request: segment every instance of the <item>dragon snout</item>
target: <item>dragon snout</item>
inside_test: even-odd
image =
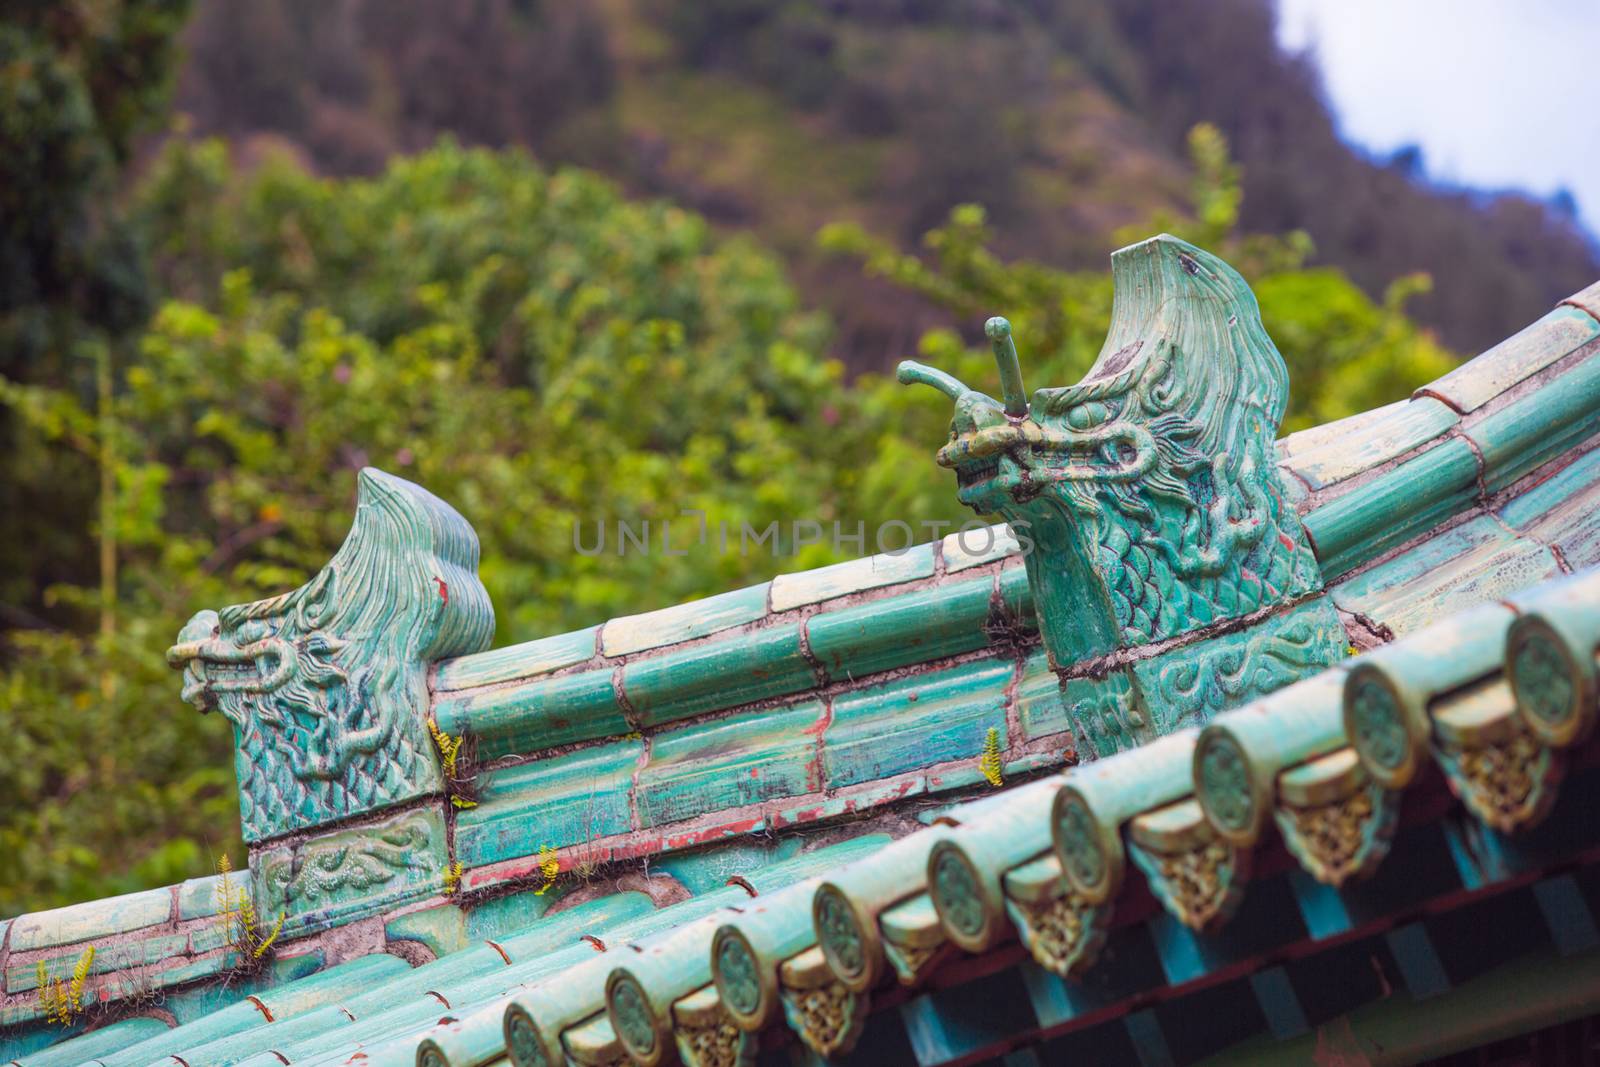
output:
[[[174,645],[166,651],[166,660],[173,668],[181,668],[201,655],[204,644],[218,637],[220,630],[220,621],[217,611],[205,609],[196,613],[181,629]]]
[[[202,711],[210,710],[216,706],[215,696],[209,690],[203,664],[202,653],[207,643],[215,641],[220,633],[220,624],[217,612],[207,609],[196,613],[180,631],[176,643],[167,650],[166,657],[170,666],[184,672],[181,699]]]
[[[182,698],[204,712],[217,707],[218,694],[233,692],[259,693],[274,690],[290,679],[298,664],[298,654],[293,644],[269,632],[243,644],[236,643],[236,634],[224,639],[217,612],[205,610],[194,615],[180,632],[177,643],[167,650],[166,657],[169,665],[184,672]]]

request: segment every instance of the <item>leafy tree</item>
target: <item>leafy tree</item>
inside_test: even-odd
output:
[[[108,384],[113,355],[149,314],[152,298],[139,236],[121,209],[118,180],[139,133],[159,121],[173,64],[174,40],[187,11],[187,0],[113,0],[94,4],[7,0],[0,4],[0,378],[68,383],[86,400]],[[28,590],[73,575],[86,549],[86,528],[72,520],[92,504],[100,444],[91,440],[85,453],[48,452],[0,412],[0,448],[13,459],[0,486],[0,543],[6,547],[9,565],[0,586],[4,625],[40,626],[63,621]]]
[[[150,298],[136,238],[121,217],[111,196],[136,134],[160,118],[172,66],[174,37],[188,11],[185,0],[126,0],[94,5],[7,0],[0,23],[0,372],[12,377],[34,372],[41,361],[51,361],[59,370],[84,327],[119,335],[141,324]]]

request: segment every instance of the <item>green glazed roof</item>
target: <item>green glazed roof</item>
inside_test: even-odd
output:
[[[1221,847],[1237,860],[1262,844],[1272,823],[1308,875],[1334,886],[1372,872],[1388,852],[1400,795],[1428,764],[1436,765],[1473,818],[1512,834],[1536,825],[1557,800],[1562,763],[1592,759],[1597,655],[1600,651],[1600,569],[1589,570],[1431,624],[1339,668],[1219,717],[1209,726],[955,807],[936,825],[899,839],[861,838],[752,871],[747,882],[657,910],[623,893],[533,921],[521,933],[452,953],[412,971],[392,956],[371,955],[284,985],[170,1030],[128,1029],[126,1046],[108,1049],[109,1036],[90,1034],[19,1063],[210,1063],[485,1064],[505,1058],[505,1019],[519,1012],[575,1062],[596,1062],[653,1034],[691,1047],[709,1017],[733,1041],[721,1004],[760,1005],[760,973],[768,968],[779,999],[804,989],[806,965],[845,986],[919,981],[941,951],[984,951],[1018,937],[1040,965],[1079,974],[1095,965],[1094,936],[1133,885],[1133,869],[1179,923],[1205,933],[1226,924],[1249,894],[1221,865],[1210,879],[1168,882],[1162,860]],[[1296,834],[1307,814],[1360,797],[1366,822],[1343,844]],[[1520,751],[1531,786],[1510,798],[1473,760],[1486,751]],[[1065,943],[1040,922],[1050,906],[1080,911],[1082,943]],[[749,947],[743,957],[712,948],[735,934]],[[770,1010],[752,1029],[782,1024],[783,1012]]]
[[[461,862],[465,908],[438,893],[397,909],[360,939],[308,942],[230,987],[205,982],[243,963],[220,929],[212,878],[0,923],[0,1046],[24,1064],[121,1063],[391,1063],[491,1063],[503,1058],[506,1012],[519,1004],[534,1046],[592,1063],[644,1045],[744,1039],[722,1023],[753,1003],[752,1032],[787,1023],[808,1042],[848,1044],[877,982],[917,983],[945,962],[1018,939],[1043,967],[1074,975],[1094,965],[1097,944],[1136,872],[1170,916],[1205,937],[1228,922],[1245,894],[1233,871],[1275,834],[1309,876],[1333,886],[1370,875],[1390,848],[1400,796],[1436,767],[1475,820],[1506,834],[1537,824],[1556,801],[1561,770],[1592,749],[1600,566],[1600,284],[1408,400],[1280,440],[1277,461],[1326,580],[1326,592],[1292,609],[1341,628],[1360,656],[1195,728],[1111,756],[1072,704],[1116,692],[1122,673],[1184,650],[1142,649],[1061,689],[1041,649],[1031,593],[1015,542],[1001,532],[986,553],[951,538],[895,556],[864,559],[539,641],[440,661],[428,677],[430,711],[442,730],[477,740],[477,804],[440,821],[450,855]],[[1014,781],[1084,763],[947,810],[933,827],[778,859],[733,852],[717,876],[680,872],[697,895],[676,903],[629,891],[555,909],[529,886],[552,855],[561,867],[646,858],[669,869],[679,853],[799,827],[825,828],[908,800],[983,786],[982,752],[994,732],[1001,776]],[[68,977],[91,943],[90,997],[114,1005],[167,989],[161,1032],[139,1018],[77,1037],[40,1030],[36,970]],[[825,990],[844,1028],[819,1038],[795,997]],[[1215,860],[1199,890],[1164,873],[1191,854]],[[1336,848],[1309,827],[1336,811],[1355,812]],[[341,922],[331,911],[304,920],[296,938]],[[742,937],[749,966],[711,946]],[[1511,762],[1518,771],[1514,789],[1484,770]],[[1081,938],[1050,937],[1067,915]],[[724,872],[749,884],[713,889]]]

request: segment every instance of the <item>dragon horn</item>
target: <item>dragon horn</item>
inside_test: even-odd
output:
[[[1005,412],[1012,417],[1022,417],[1028,415],[1029,407],[1023,383],[1018,354],[1012,336],[1011,325],[1007,319],[997,316],[989,319],[985,325],[985,333],[990,339],[1001,381]]]
[[[936,388],[954,401],[971,391],[966,385],[945,372],[913,360],[902,360],[897,367],[896,378],[902,384],[923,384]]]

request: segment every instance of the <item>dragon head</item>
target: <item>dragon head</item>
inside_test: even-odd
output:
[[[469,525],[448,505],[416,486],[371,468],[359,473],[357,511],[350,535],[329,563],[308,584],[278,597],[198,613],[184,626],[166,658],[184,674],[182,697],[202,711],[218,710],[234,724],[244,835],[252,842],[437,791],[443,784],[427,731],[427,665],[436,659],[483,649],[493,636],[493,611],[477,574],[478,542]]]
[[[1057,663],[1069,663],[1234,617],[1316,587],[1316,568],[1293,508],[1283,505],[1272,444],[1288,398],[1287,368],[1262,325],[1254,297],[1241,277],[1222,260],[1172,236],[1161,235],[1112,254],[1115,293],[1109,337],[1086,377],[1073,387],[1040,389],[1025,404],[1014,346],[1004,320],[991,320],[986,331],[994,345],[1007,401],[1000,403],[929,367],[902,362],[899,380],[932,384],[957,401],[949,439],[937,461],[956,472],[961,501],[1026,528],[1036,547],[1026,561],[1047,644]]]

